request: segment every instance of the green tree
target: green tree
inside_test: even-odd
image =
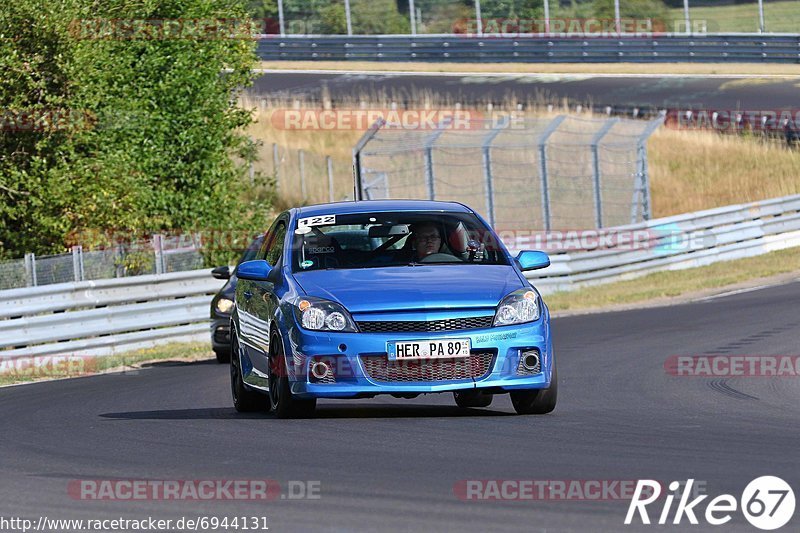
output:
[[[254,43],[243,24],[251,18],[243,0],[16,0],[0,7],[0,66],[4,73],[0,86],[0,107],[8,117],[66,115],[69,120],[22,131],[7,125],[0,133],[0,251],[16,257],[27,251],[42,253],[63,251],[71,236],[115,232],[142,236],[154,231],[263,228],[269,205],[253,205],[246,174],[253,151],[241,129],[250,122],[250,114],[236,105],[236,93],[251,82],[254,63]],[[170,37],[159,33],[157,27],[136,22],[122,27],[118,21],[184,21]],[[110,25],[96,22],[117,19],[117,26],[110,38],[96,39],[97,32],[110,31]],[[221,19],[241,21],[238,26],[214,24]],[[201,26],[190,20],[209,21]]]

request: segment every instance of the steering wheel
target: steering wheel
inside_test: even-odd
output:
[[[433,253],[423,258],[418,261],[420,263],[437,263],[460,262],[464,261],[453,255],[446,253]]]

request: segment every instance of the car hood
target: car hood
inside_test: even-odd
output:
[[[294,277],[304,291],[309,295],[337,301],[352,313],[469,308],[494,308],[505,295],[524,286],[513,267],[501,265],[431,265],[357,269],[323,270],[295,273]]]

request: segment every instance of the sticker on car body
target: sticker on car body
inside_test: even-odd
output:
[[[305,228],[308,228],[318,226],[332,225],[336,223],[336,215],[324,215],[320,216],[310,217],[303,218],[298,220],[297,226],[298,230]]]

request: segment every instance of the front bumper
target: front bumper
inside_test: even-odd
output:
[[[553,361],[553,354],[548,313],[535,322],[519,325],[455,331],[412,333],[346,333],[318,332],[302,329],[293,322],[286,334],[290,341],[285,343],[288,370],[292,392],[305,398],[345,398],[368,397],[380,394],[409,394],[443,392],[478,388],[497,393],[523,389],[549,388]],[[449,338],[456,339],[470,338],[472,354],[492,354],[491,361],[471,376],[460,375],[457,379],[449,379],[447,372],[438,372],[436,379],[406,379],[402,381],[380,381],[366,366],[365,357],[386,357],[387,341],[436,340]],[[538,351],[541,371],[520,373],[520,360],[522,352]],[[319,380],[308,369],[316,361],[326,361],[332,369],[333,379]]]
[[[212,316],[210,328],[211,341],[212,347],[214,351],[229,351],[231,347],[230,324],[230,315],[219,315],[215,316]]]

